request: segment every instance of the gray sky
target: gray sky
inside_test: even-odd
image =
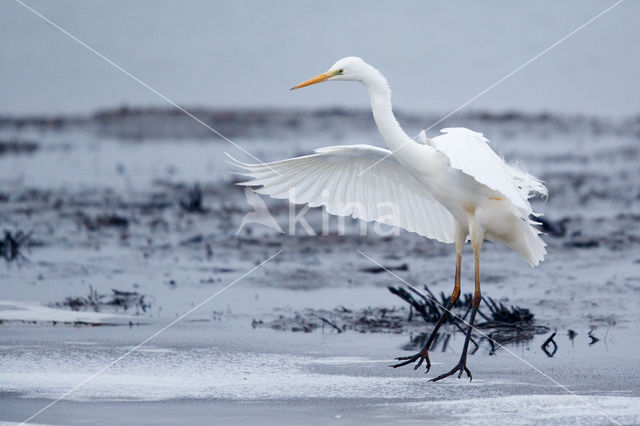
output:
[[[365,92],[356,84],[332,83],[289,93],[290,86],[325,70],[339,58],[352,55],[361,56],[389,78],[397,109],[442,113],[461,104],[609,6],[615,1],[401,1],[389,2],[341,0],[316,2],[214,1],[55,1],[29,0],[28,4],[168,97],[185,106],[240,107],[277,107],[368,106]],[[473,109],[580,112],[617,116],[640,113],[640,58],[637,50],[640,45],[640,2],[628,0],[469,106]],[[166,106],[165,102],[12,0],[1,0],[0,77],[0,114],[83,112],[125,104]]]

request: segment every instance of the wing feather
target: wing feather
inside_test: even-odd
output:
[[[314,206],[325,206],[327,213],[342,216],[348,215],[367,221],[375,221],[399,227],[412,232],[447,243],[453,243],[454,219],[447,209],[437,201],[424,185],[417,181],[392,155],[372,168],[371,166],[389,154],[388,150],[366,145],[353,145],[321,148],[310,155],[264,164],[246,164],[231,158],[233,164],[246,170],[251,180],[239,184],[246,186],[260,186],[256,192],[278,198],[288,198],[292,203]],[[293,188],[295,193],[289,191]]]
[[[507,197],[522,213],[524,218],[533,213],[528,199],[536,193],[546,195],[546,189],[540,180],[508,164],[489,147],[488,141],[483,135],[465,128],[449,128],[441,130],[443,134],[430,140],[431,144],[438,150],[447,156],[452,167],[457,169],[469,175],[479,182]]]

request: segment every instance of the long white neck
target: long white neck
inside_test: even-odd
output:
[[[386,80],[375,68],[371,67],[371,71],[362,82],[368,91],[369,95],[374,119],[381,134],[387,145],[390,150],[394,151],[409,143],[415,143],[404,131],[399,124],[392,110],[391,97],[391,91]]]

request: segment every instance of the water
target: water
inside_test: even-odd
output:
[[[386,287],[402,284],[391,275],[361,272],[374,265],[355,249],[390,267],[408,263],[409,269],[395,273],[414,285],[428,284],[435,293],[452,289],[453,248],[403,232],[391,238],[358,235],[358,223],[349,221],[346,235],[307,237],[301,228],[291,237],[254,224],[235,236],[242,216],[250,210],[223,155],[226,150],[241,158],[243,153],[170,110],[112,112],[82,119],[2,121],[0,140],[35,141],[39,148],[33,153],[0,155],[0,219],[5,229],[33,231],[31,248],[23,252],[27,259],[4,263],[0,268],[0,318],[29,321],[5,321],[0,327],[0,369],[2,420],[21,421],[279,250],[281,254],[35,419],[41,423],[102,422],[134,423],[176,419],[175,412],[184,412],[184,423],[199,423],[213,412],[220,420],[241,418],[253,422],[323,423],[342,420],[358,423],[416,422],[432,419],[451,424],[477,423],[480,419],[531,424],[552,422],[598,424],[614,420],[630,424],[640,422],[637,353],[640,337],[634,326],[640,318],[635,301],[639,292],[638,263],[639,153],[638,120],[565,115],[467,114],[446,122],[483,131],[505,158],[522,160],[531,172],[546,180],[551,195],[547,201],[537,201],[535,209],[561,229],[547,237],[549,256],[536,270],[501,245],[488,244],[483,252],[483,293],[500,301],[532,309],[539,323],[557,331],[558,353],[549,359],[539,347],[548,335],[536,336],[532,342],[500,349],[494,357],[485,343],[469,360],[474,382],[452,379],[436,386],[425,380],[455,364],[463,340],[455,333],[446,352],[433,353],[430,374],[386,367],[410,340],[410,334],[370,334],[321,332],[291,333],[251,327],[252,320],[294,314],[296,310],[403,305]],[[344,143],[380,143],[368,111],[200,110],[201,116],[233,136],[235,141],[261,159],[272,160],[308,152],[315,147]],[[114,289],[144,293],[152,305],[148,313],[116,310],[116,317],[92,316],[95,321],[125,326],[78,327],[52,322],[51,310],[19,308],[61,302],[67,297],[88,296],[89,286],[104,295]],[[187,213],[179,203],[199,181],[203,195],[203,212]],[[288,205],[280,201],[266,200],[277,221],[287,230]],[[401,114],[401,122],[409,129],[419,129],[425,114]],[[472,265],[468,251],[463,263],[463,292],[471,289]],[[127,226],[111,226],[97,219],[110,214],[125,220]],[[316,231],[323,225],[317,209],[307,215]],[[532,365],[582,398],[577,397],[535,370]],[[579,333],[572,342],[567,336],[569,328]]]

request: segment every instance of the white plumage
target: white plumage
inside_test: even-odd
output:
[[[502,241],[522,256],[533,266],[538,265],[546,255],[545,245],[529,217],[535,216],[528,199],[537,194],[547,195],[547,191],[541,181],[517,167],[508,164],[490,148],[488,141],[482,134],[463,128],[444,129],[442,134],[430,140],[423,131],[415,141],[403,131],[392,112],[390,88],[380,72],[359,58],[349,57],[336,62],[328,71],[298,85],[294,89],[325,81],[348,80],[361,82],[368,91],[374,119],[389,149],[365,145],[335,146],[318,149],[311,155],[263,164],[248,164],[232,159],[232,163],[246,170],[250,180],[240,184],[257,188],[256,192],[278,198],[288,199],[292,203],[326,207],[327,213],[393,225],[429,238],[456,245],[456,277],[454,290],[448,307],[421,351],[411,357],[401,357],[397,367],[417,361],[416,369],[426,360],[427,371],[430,367],[428,352],[440,326],[460,294],[460,265],[464,245],[469,239],[474,251],[476,284],[468,330],[460,361],[453,370],[432,380],[437,381],[457,372],[471,374],[465,364],[471,330],[481,298],[479,267],[481,246],[484,240]]]
[[[324,206],[330,215],[349,216],[366,221],[375,221],[400,227],[408,231],[446,243],[454,243],[454,216],[432,195],[428,185],[424,185],[387,149],[366,145],[322,147],[310,155],[263,164],[246,164],[231,158],[233,164],[247,170],[251,180],[239,184],[258,188],[256,192],[299,204],[308,204],[312,207]],[[500,193],[491,201],[498,202],[497,198],[506,197],[517,211],[511,211],[513,219],[520,218],[522,223],[515,221],[516,235],[504,239],[489,231],[488,239],[502,240],[523,256],[533,265],[537,265],[546,253],[543,243],[528,216],[534,214],[528,199],[538,193],[546,195],[546,189],[538,179],[508,164],[489,147],[488,141],[482,134],[463,128],[442,129],[443,134],[432,139],[421,133],[417,141],[432,147],[445,156],[448,167],[458,170],[488,189]],[[451,180],[452,187],[444,190],[455,192],[455,180]]]
[[[526,214],[532,213],[531,207],[528,201],[528,196],[524,196],[518,185],[510,168],[505,161],[490,148],[487,139],[481,134],[465,128],[447,128],[442,130],[443,135],[431,139],[433,146],[439,151],[445,154],[449,160],[451,167],[462,171],[471,176],[477,181],[501,193]]]
[[[316,149],[315,154],[264,164],[245,164],[232,158],[233,163],[249,171],[247,175],[254,178],[240,185],[259,187],[256,192],[276,198],[285,199],[297,204],[308,204],[312,207],[324,206],[329,214],[340,216],[349,216],[366,221],[375,221],[400,227],[411,232],[446,243],[453,243],[453,217],[413,175],[407,173],[405,168],[386,149],[365,145],[327,147]]]

